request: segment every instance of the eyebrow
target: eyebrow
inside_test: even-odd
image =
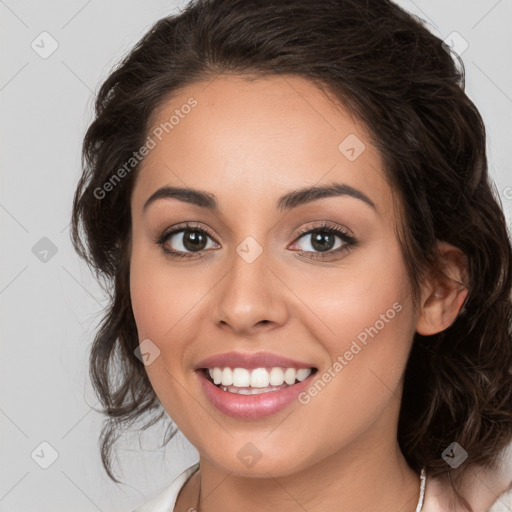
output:
[[[348,185],[339,183],[332,183],[328,185],[308,187],[295,190],[284,195],[279,198],[276,204],[277,211],[287,211],[317,200],[330,197],[341,196],[349,196],[360,200],[372,207],[377,213],[378,210],[374,202],[365,194],[361,191]],[[143,213],[153,203],[158,200],[172,198],[210,210],[214,212],[218,212],[218,201],[215,195],[205,191],[202,191],[191,188],[185,188],[165,186],[160,188],[148,198],[143,207]]]

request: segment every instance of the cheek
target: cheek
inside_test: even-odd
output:
[[[156,278],[155,271],[148,265],[143,265],[137,258],[133,258],[130,273],[130,290],[132,307],[138,331],[140,341],[146,338],[154,340],[157,345],[163,325],[163,318],[160,313],[160,309],[163,308],[166,298],[154,284]]]
[[[190,399],[183,382],[183,363],[187,358],[187,349],[190,345],[187,341],[193,333],[193,328],[188,321],[187,312],[192,308],[184,296],[182,287],[187,285],[181,272],[181,280],[158,262],[145,258],[143,249],[132,253],[130,277],[130,289],[133,311],[140,343],[148,339],[157,347],[158,356],[145,368],[152,387],[163,406],[180,428],[192,419],[187,419]]]
[[[372,241],[371,247],[363,247],[347,257],[336,269],[324,269],[313,266],[305,271],[301,272],[299,277],[290,270],[284,280],[293,284],[295,294],[300,297],[304,305],[300,321],[306,324],[316,340],[320,340],[332,357],[349,349],[352,340],[358,339],[362,342],[373,337],[386,339],[395,346],[399,344],[407,346],[414,332],[411,305],[411,290],[406,268],[398,245],[393,238],[385,239]]]
[[[306,326],[330,358],[331,368],[324,373],[325,379],[334,384],[328,384],[330,399],[342,410],[353,410],[356,416],[374,413],[385,404],[391,393],[398,393],[415,329],[415,322],[411,299],[411,290],[406,268],[398,245],[384,240],[367,251],[363,250],[346,262],[346,266],[340,267],[335,275],[323,277],[321,272],[301,277],[297,295],[307,298],[308,311],[301,317],[302,324]],[[356,404],[366,404],[363,409]]]
[[[200,324],[198,317],[207,318],[206,309],[208,290],[213,285],[208,285],[205,279],[194,279],[193,272],[182,267],[175,267],[155,252],[153,248],[148,248],[141,244],[132,253],[130,273],[130,288],[132,307],[140,341],[148,338],[157,346],[160,352],[157,365],[146,366],[146,370],[151,377],[161,365],[172,372],[181,371],[191,363],[191,351],[195,347],[192,342],[198,335]]]
[[[137,241],[136,239],[131,257],[130,272],[130,290],[132,307],[139,334],[139,339],[150,338],[158,345],[172,326],[176,318],[184,308],[183,301],[176,300],[176,293],[183,295],[184,290],[180,281],[180,273],[171,270],[165,259],[160,257],[153,247],[149,247],[145,240]]]
[[[346,272],[339,272],[339,278],[315,284],[316,290],[308,304],[311,310],[317,312],[321,320],[309,314],[302,319],[311,318],[307,325],[314,339],[322,345],[330,360],[330,365],[319,373],[317,384],[313,384],[301,398],[320,431],[337,432],[331,439],[333,443],[344,442],[355,437],[390,407],[399,407],[400,385],[414,333],[414,316],[410,299],[409,281],[399,253],[389,248],[386,260],[376,257],[361,258],[360,265],[347,266]],[[313,286],[313,280],[302,280],[304,294],[308,284]],[[320,284],[325,285],[324,294],[320,293]]]

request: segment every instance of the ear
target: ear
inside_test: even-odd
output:
[[[467,258],[461,250],[446,242],[438,242],[442,265],[442,274],[431,275],[428,283],[422,287],[422,295],[419,314],[417,320],[416,330],[419,334],[427,336],[435,334],[446,329],[455,321],[468,294],[467,273]]]

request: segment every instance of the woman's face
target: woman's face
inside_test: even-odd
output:
[[[391,188],[384,177],[383,162],[361,125],[307,80],[293,76],[247,80],[223,74],[210,83],[199,82],[180,91],[157,111],[148,134],[148,153],[140,169],[132,197],[131,298],[146,369],[157,396],[177,426],[205,458],[230,472],[242,475],[283,475],[305,468],[338,453],[357,454],[363,450],[396,448],[396,432],[401,394],[401,381],[415,329],[416,315],[412,305],[411,290],[396,234]],[[292,383],[294,362],[264,360],[203,363],[204,359],[233,352],[248,356],[264,352],[295,361],[297,368],[318,370],[304,380],[280,390],[251,395],[227,392],[207,381],[203,367],[237,368],[235,385],[246,388],[251,368],[266,367],[270,373],[259,371],[252,373],[253,383],[282,377],[273,367],[282,367]],[[194,189],[215,198],[216,209],[194,203],[183,194],[154,193],[163,187]],[[330,187],[337,185],[329,194],[299,193],[306,188]],[[176,251],[185,257],[173,260],[166,251]],[[215,374],[228,379],[230,370]],[[296,375],[305,378],[307,370]]]

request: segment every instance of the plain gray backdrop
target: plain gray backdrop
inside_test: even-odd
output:
[[[187,1],[147,0],[143,1],[57,0],[0,1],[1,43],[0,91],[1,119],[1,164],[0,213],[2,236],[0,246],[1,370],[0,426],[1,430],[0,512],[99,511],[128,512],[161,489],[198,458],[197,452],[180,433],[164,450],[158,446],[163,430],[156,428],[141,438],[129,433],[118,446],[124,485],[113,485],[102,468],[97,442],[102,417],[90,407],[100,407],[88,378],[88,351],[105,302],[102,291],[72,249],[69,236],[71,201],[80,173],[80,148],[85,131],[92,118],[92,104],[95,92],[114,66],[155,21],[183,7]],[[510,225],[512,221],[512,147],[510,123],[512,116],[512,0],[399,0],[399,4],[424,19],[435,34],[452,42],[461,53],[466,69],[466,91],[478,107],[487,126],[490,170]],[[493,510],[512,511],[512,504],[503,499]]]

